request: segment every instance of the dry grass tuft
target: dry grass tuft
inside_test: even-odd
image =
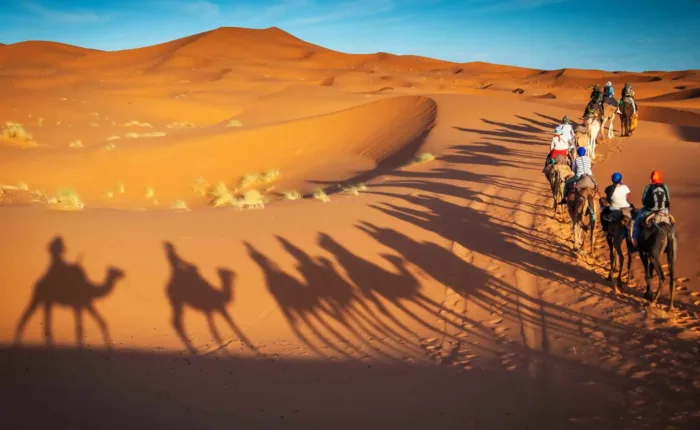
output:
[[[121,124],[121,126],[128,127],[143,127],[152,128],[152,125],[149,123],[142,123],[137,120],[132,120],[125,123]]]
[[[82,148],[84,147],[83,143],[79,140],[77,140],[70,142],[69,145],[70,148]]]
[[[125,188],[123,183],[122,182],[118,182],[117,185],[117,191],[122,194],[125,192]]]
[[[202,196],[206,195],[208,190],[210,186],[205,179],[201,176],[195,180],[191,185],[192,190],[199,195]]]
[[[214,185],[209,192],[210,197],[212,197],[211,204],[215,207],[229,206],[233,206],[236,200],[226,184],[221,181]]]
[[[356,184],[351,184],[346,187],[345,186],[341,186],[342,190],[347,193],[355,196],[359,195],[361,191],[366,191],[367,189],[366,185],[363,183],[360,183]]]
[[[115,149],[116,147],[117,146],[113,143],[111,142],[102,146],[101,149],[105,151],[109,151]]]
[[[58,194],[56,198],[49,199],[49,203],[52,204],[57,205],[59,208],[67,210],[79,210],[84,209],[85,205],[80,198],[76,191],[72,189],[61,189]]]
[[[27,142],[32,141],[32,135],[24,128],[22,124],[13,122],[6,122],[3,131],[2,135],[3,139],[8,140],[14,139],[23,141]]]
[[[147,133],[141,134],[141,137],[159,137],[166,136],[166,133],[162,132],[151,132]]]
[[[189,209],[186,203],[182,200],[177,200],[171,205],[171,209],[178,210],[189,210]]]
[[[121,137],[117,135],[112,135],[105,139],[108,141],[112,141],[120,139]]]
[[[125,135],[125,138],[136,138],[140,137],[140,133],[130,132]]]
[[[244,125],[238,120],[232,119],[227,122],[226,127],[240,127]]]
[[[185,121],[186,122],[174,122],[165,126],[168,128],[176,129],[187,128],[194,128],[195,126],[193,123]]]
[[[302,197],[300,193],[298,191],[294,190],[290,190],[290,191],[283,192],[282,194],[285,200],[289,200],[292,201],[300,199]]]
[[[318,200],[325,202],[329,202],[331,200],[330,199],[324,190],[320,188],[319,188],[313,191],[313,197]]]
[[[155,195],[153,187],[147,186],[145,187],[144,188],[144,197],[149,200],[154,198]]]
[[[428,162],[435,160],[435,156],[433,154],[429,153],[419,153],[414,159],[413,164],[420,164]]]
[[[240,179],[239,184],[240,188],[244,189],[255,185],[268,184],[274,182],[280,175],[280,171],[276,169],[271,169],[264,172],[256,174],[249,174],[245,175]]]
[[[257,208],[261,209],[265,207],[264,206],[265,200],[263,196],[259,191],[255,190],[250,190],[245,192],[241,199],[239,197],[233,205],[240,209],[253,208]]]

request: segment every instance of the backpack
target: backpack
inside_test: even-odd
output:
[[[659,210],[664,209],[668,207],[668,196],[667,191],[665,186],[661,184],[652,185],[653,188],[649,190],[649,194],[645,203],[646,207],[652,210]]]

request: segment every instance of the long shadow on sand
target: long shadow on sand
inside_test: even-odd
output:
[[[43,307],[43,326],[47,346],[53,346],[53,337],[51,315],[53,306],[63,306],[72,308],[75,315],[75,328],[76,342],[79,347],[83,347],[84,333],[82,314],[85,309],[96,321],[102,333],[105,344],[109,347],[111,342],[107,323],[94,306],[94,301],[105,297],[112,292],[117,281],[125,276],[123,271],[113,267],[109,267],[104,284],[98,285],[89,281],[81,264],[67,262],[64,257],[65,247],[62,236],[56,236],[49,244],[48,249],[51,257],[49,267],[45,275],[36,282],[30,302],[20,318],[15,332],[15,343],[19,344],[26,325],[31,317],[39,307]]]
[[[258,350],[235,323],[225,307],[233,301],[233,283],[235,279],[235,273],[228,269],[222,268],[218,269],[222,289],[216,289],[206,280],[200,274],[197,266],[182,259],[177,253],[173,244],[165,241],[164,246],[166,256],[170,264],[171,276],[166,288],[166,294],[172,309],[172,325],[179,337],[191,353],[197,354],[197,350],[186,335],[183,318],[185,308],[189,307],[204,314],[207,320],[212,335],[222,350],[226,346],[214,322],[214,315],[218,314],[224,319],[240,341],[253,351]]]

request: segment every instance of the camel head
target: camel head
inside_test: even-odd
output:
[[[217,272],[220,278],[224,284],[230,284],[234,280],[236,276],[235,272],[225,268],[218,268]]]
[[[107,278],[110,280],[115,281],[121,279],[125,277],[125,275],[124,271],[118,268],[114,267],[110,267],[108,270],[107,274]]]

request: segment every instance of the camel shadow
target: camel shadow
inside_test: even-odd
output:
[[[178,335],[189,351],[193,354],[198,354],[197,350],[186,335],[183,322],[184,308],[189,307],[204,314],[207,320],[211,334],[219,345],[219,349],[224,349],[231,341],[225,344],[214,322],[213,315],[217,313],[225,320],[241,342],[253,351],[258,352],[256,348],[235,323],[225,306],[233,301],[233,282],[235,278],[235,273],[225,268],[217,268],[222,288],[217,290],[200,274],[197,266],[182,259],[177,253],[173,244],[169,242],[164,242],[165,252],[171,268],[171,277],[166,288],[166,293],[172,309],[172,325]]]
[[[15,335],[15,344],[20,344],[22,335],[29,320],[39,307],[43,306],[44,312],[44,334],[47,346],[53,346],[53,337],[51,319],[51,313],[54,305],[60,305],[73,308],[76,322],[75,332],[77,345],[82,348],[83,344],[84,331],[82,319],[82,313],[85,309],[96,321],[102,333],[106,346],[110,347],[111,343],[107,323],[94,307],[93,300],[107,296],[111,293],[117,281],[124,277],[124,272],[120,269],[113,267],[108,269],[105,281],[101,286],[89,281],[81,264],[68,262],[64,259],[65,247],[62,236],[56,236],[49,244],[48,248],[51,258],[49,267],[45,275],[36,282],[34,289],[32,299],[20,318]]]

